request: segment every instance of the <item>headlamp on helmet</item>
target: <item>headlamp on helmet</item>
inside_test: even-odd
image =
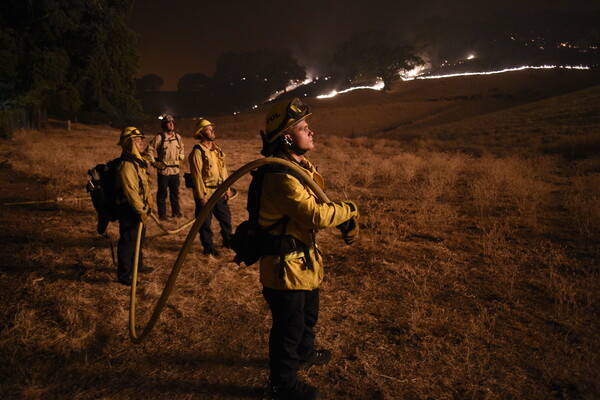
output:
[[[169,114],[165,114],[158,118],[161,120],[161,126],[164,130],[166,128],[168,123],[171,122],[173,122],[174,124],[175,121],[173,116]]]

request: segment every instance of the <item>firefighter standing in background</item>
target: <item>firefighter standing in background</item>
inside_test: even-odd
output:
[[[142,133],[136,127],[127,127],[121,133],[118,145],[122,147],[121,161],[116,168],[117,212],[119,223],[119,237],[117,253],[118,262],[117,269],[117,278],[118,282],[127,286],[131,285],[131,277],[133,266],[137,232],[139,222],[145,223],[152,210],[152,197],[149,191],[147,163],[140,154],[144,146]],[[145,233],[145,227],[142,232],[142,241],[140,245],[140,251],[138,265],[138,272],[151,272],[152,268],[143,266],[142,246]]]
[[[358,233],[358,210],[353,202],[343,202],[319,203],[313,192],[292,171],[273,167],[265,173],[260,200],[259,225],[264,229],[284,220],[276,228],[269,230],[265,247],[273,250],[268,254],[264,253],[260,260],[260,281],[263,286],[263,294],[272,312],[272,326],[269,339],[270,392],[275,399],[315,399],[319,393],[315,387],[298,379],[297,374],[298,369],[328,363],[332,356],[332,351],[314,348],[315,334],[313,330],[318,318],[319,306],[319,287],[323,279],[323,260],[316,244],[315,235],[317,230],[332,227],[340,228],[344,241],[348,244],[353,243]],[[297,164],[322,188],[323,178],[303,155],[314,148],[314,135],[305,119],[311,114],[308,106],[295,99],[291,102],[274,105],[266,116],[266,133],[261,132],[264,156],[275,156]]]
[[[168,114],[162,117],[161,124],[163,131],[155,136],[151,141],[143,154],[150,160],[152,165],[157,169],[157,201],[159,218],[162,220],[167,220],[167,214],[166,199],[168,190],[171,207],[171,218],[179,218],[183,216],[180,210],[179,197],[180,175],[180,163],[184,158],[184,145],[181,136],[175,132],[175,123],[174,118]]]
[[[193,194],[196,206],[194,215],[198,216],[201,209],[216,190],[227,178],[228,174],[223,151],[214,143],[215,133],[214,124],[205,119],[200,119],[196,125],[195,138],[201,142],[195,146],[189,156],[190,171],[193,183]],[[212,215],[214,214],[218,221],[221,229],[222,242],[223,248],[230,248],[230,237],[232,232],[230,208],[227,203],[232,194],[228,189],[217,202],[212,210],[207,216],[200,229],[200,240],[204,249],[204,254],[218,256],[219,252],[215,248],[213,241],[213,235],[211,227]]]

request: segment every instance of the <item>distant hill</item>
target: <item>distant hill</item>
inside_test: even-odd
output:
[[[525,70],[499,74],[397,82],[391,92],[385,93],[372,90],[357,90],[326,99],[302,98],[311,107],[314,113],[310,118],[310,125],[318,135],[329,135],[353,137],[367,136],[406,140],[426,133],[440,136],[447,125],[457,130],[461,121],[481,116],[480,126],[483,132],[492,128],[491,124],[502,123],[494,119],[487,121],[482,116],[515,107],[568,94],[600,84],[600,70]],[[265,105],[252,112],[235,115],[214,117],[221,137],[257,137],[264,124],[263,118],[270,105]],[[179,126],[185,133],[193,131],[194,121],[181,121]],[[577,100],[577,95],[556,100],[562,103]],[[589,109],[599,103],[589,102]]]

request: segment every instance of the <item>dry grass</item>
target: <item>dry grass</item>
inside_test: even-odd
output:
[[[504,94],[502,107],[494,112],[483,95],[475,108],[487,111],[475,116],[472,108],[449,119],[447,110],[472,99],[477,81],[452,94],[448,83],[439,82],[438,102],[432,86],[411,104],[409,96],[418,94],[416,82],[388,97],[376,96],[371,104],[360,94],[315,106],[314,125],[334,124],[318,118],[320,112],[335,120],[336,133],[317,135],[318,148],[309,157],[326,177],[329,198],[355,200],[361,211],[361,238],[355,246],[345,246],[334,229],[319,234],[327,267],[318,332],[319,344],[334,350],[335,360],[330,365],[301,373],[322,389],[324,399],[595,399],[600,397],[598,352],[600,299],[600,158],[590,151],[577,158],[565,143],[590,143],[600,130],[597,119],[588,114],[591,100],[600,97],[598,87],[554,99],[555,91],[516,101],[518,93],[529,93],[513,76],[505,82],[485,80],[479,91]],[[89,202],[66,202],[2,208],[0,285],[4,306],[0,314],[0,397],[8,399],[232,399],[261,398],[267,379],[267,337],[271,318],[260,292],[257,269],[233,265],[230,252],[216,259],[202,256],[198,241],[191,250],[166,309],[152,335],[138,347],[128,342],[128,289],[117,284],[107,241],[95,235],[95,216]],[[0,143],[0,156],[9,161],[0,168],[1,202],[83,196],[87,168],[118,156],[117,130],[76,126],[72,132],[56,129],[18,133],[13,140]],[[142,328],[154,307],[186,234],[164,236],[151,224],[144,256],[157,271],[140,277],[137,320]],[[259,114],[215,118],[232,170],[258,157]],[[421,126],[386,132],[387,138],[340,134],[356,127],[380,133],[382,123],[399,126],[416,114],[422,115]],[[241,195],[231,203],[235,225],[246,218],[244,199],[249,178],[236,183]],[[342,117],[363,102],[370,115],[348,121]],[[191,192],[182,192],[184,214],[192,216]],[[416,112],[392,122],[394,109]],[[110,226],[110,235],[116,239],[117,226]],[[194,142],[185,137],[188,152]],[[511,109],[509,94],[516,96]]]

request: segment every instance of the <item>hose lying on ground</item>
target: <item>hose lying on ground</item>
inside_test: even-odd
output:
[[[220,186],[217,189],[197,216],[188,234],[176,260],[162,293],[148,322],[139,336],[136,330],[135,317],[137,278],[140,244],[143,225],[141,222],[138,227],[134,260],[133,269],[133,276],[130,294],[129,328],[130,338],[133,343],[138,344],[142,342],[149,334],[155,325],[166,304],[182,266],[204,220],[219,199],[233,184],[247,173],[261,166],[269,164],[281,164],[291,169],[302,177],[306,183],[321,202],[326,203],[330,202],[328,198],[319,186],[299,167],[293,163],[279,158],[272,157],[268,157],[253,161],[245,165],[236,171]]]
[[[183,230],[190,226],[195,222],[195,218],[193,218],[180,227],[173,229],[168,229],[163,225],[155,214],[151,212],[150,216],[154,221],[157,225],[163,232],[162,234],[156,235],[153,237],[160,236],[167,234],[173,234],[178,233]],[[238,194],[237,190],[232,189],[232,196],[228,200],[233,200]]]

